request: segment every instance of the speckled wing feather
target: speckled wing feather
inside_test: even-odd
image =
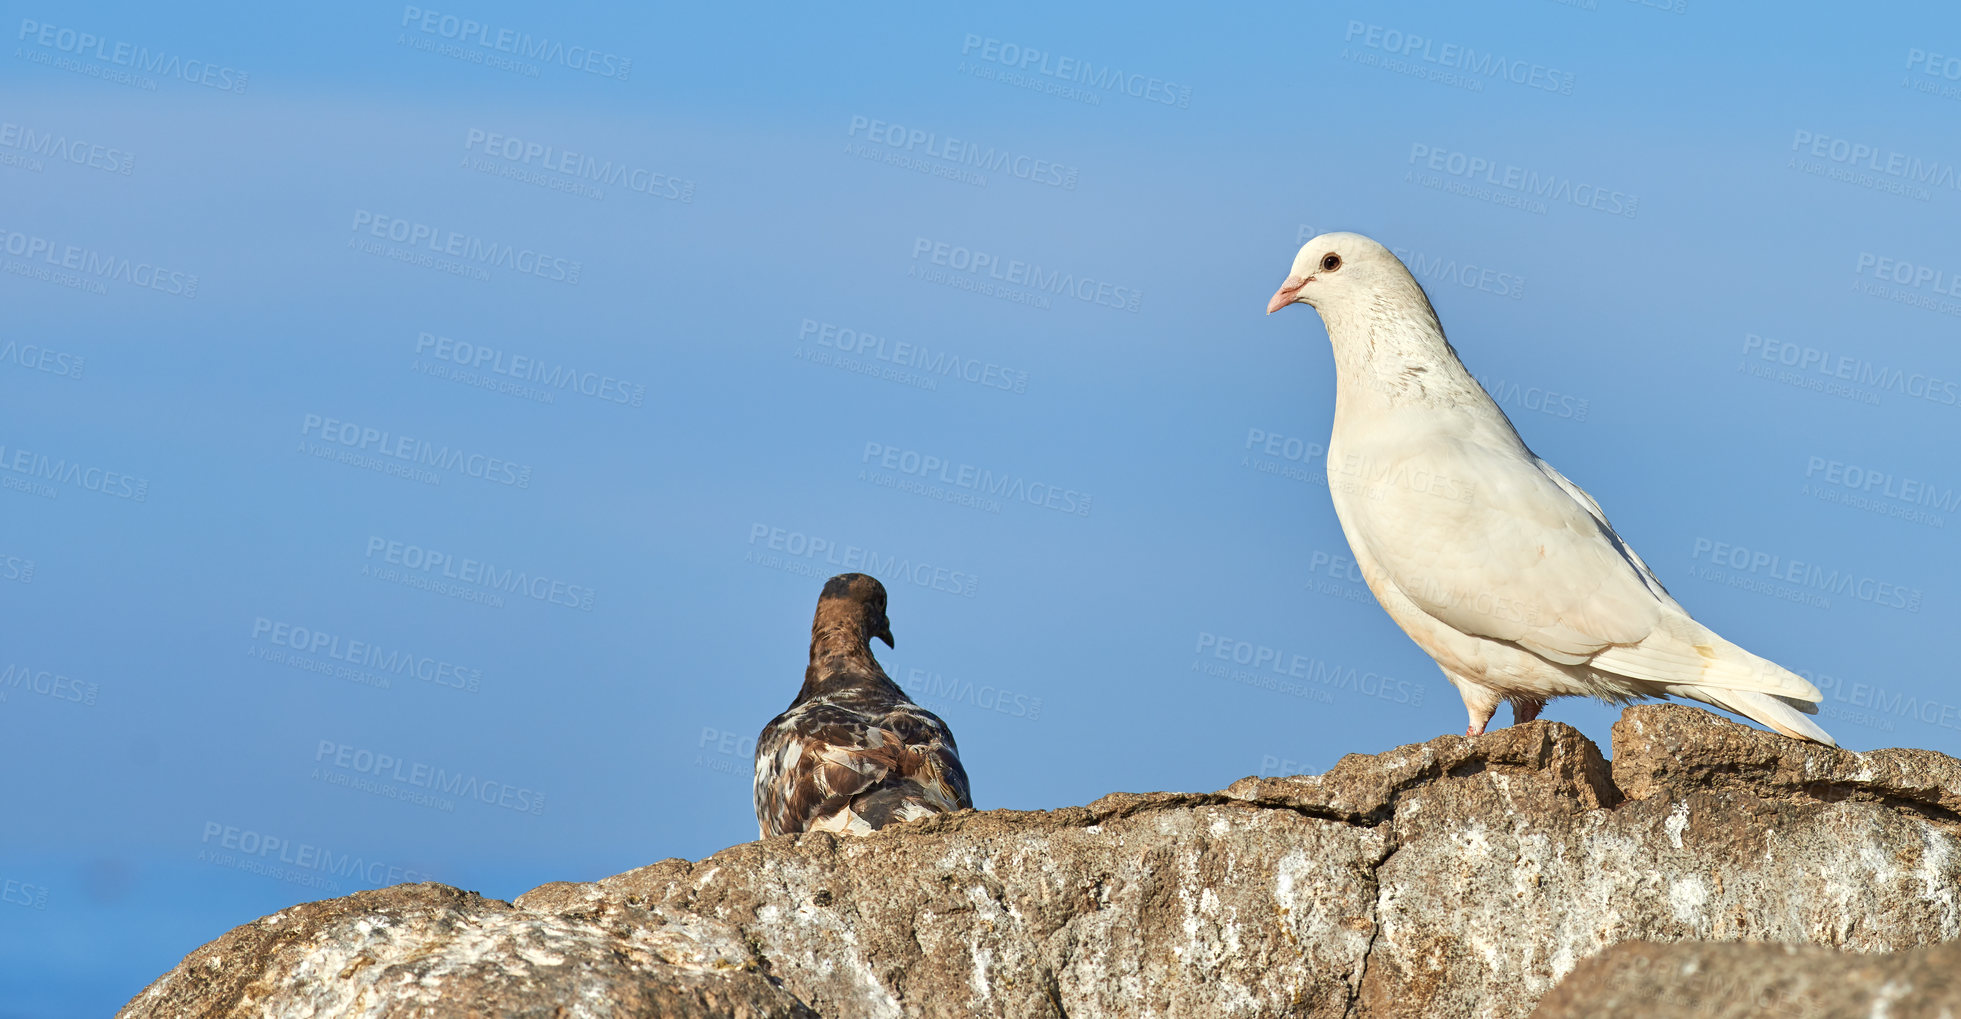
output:
[[[775,718],[758,741],[755,776],[755,803],[762,836],[803,831],[828,831],[864,834],[894,822],[972,806],[967,779],[951,732],[939,717],[905,700],[878,706],[850,704],[848,698],[807,700]]]

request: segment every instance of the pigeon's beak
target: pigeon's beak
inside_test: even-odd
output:
[[[878,630],[873,633],[873,636],[882,640],[887,644],[889,648],[895,648],[896,646],[890,630],[889,623],[881,622]]]
[[[1282,308],[1299,300],[1299,291],[1314,277],[1289,276],[1273,296],[1267,307],[1267,314],[1271,314]]]

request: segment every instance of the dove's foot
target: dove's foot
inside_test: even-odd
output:
[[[1445,669],[1444,675],[1459,690],[1466,708],[1468,719],[1466,736],[1483,736],[1497,708],[1503,699],[1497,692]]]
[[[1536,720],[1547,702],[1543,699],[1511,700],[1514,714],[1514,724],[1520,724]]]

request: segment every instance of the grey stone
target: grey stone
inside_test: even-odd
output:
[[[384,1017],[443,1019],[479,1016],[538,1017],[660,1016],[765,1019],[814,1017],[814,1013],[765,979],[738,931],[698,916],[663,916],[643,926],[606,925],[572,915],[531,912],[435,883],[400,885],[292,907],[237,928],[199,949],[125,1006],[121,1016]]]
[[[1855,753],[1791,741],[1682,706],[1630,707],[1616,726],[1613,763],[1574,728],[1546,721],[1344,758],[1325,775],[1242,780],[1220,793],[1111,794],[1087,806],[1048,811],[959,811],[856,837],[806,832],[733,847],[700,861],[668,860],[596,882],[545,884],[507,905],[438,886],[406,886],[298,907],[235,930],[194,954],[129,1004],[125,1016],[234,1015],[246,1000],[272,1014],[481,1015],[584,1014],[902,1016],[1521,1016],[1585,961],[1624,941],[1784,941],[1865,952],[1902,951],[1961,938],[1961,762],[1920,750]]]
[[[1624,942],[1582,963],[1538,1006],[1533,1019],[1825,1019],[1880,1016],[1889,1019],[1950,1019],[1961,1014],[1961,945],[1952,944],[1897,953],[1859,954],[1812,946],[1788,945]]]

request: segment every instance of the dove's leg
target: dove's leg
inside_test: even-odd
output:
[[[1536,720],[1547,702],[1544,698],[1514,698],[1510,700],[1513,709],[1515,725]]]
[[[1487,726],[1503,699],[1496,691],[1444,669],[1445,676],[1459,691],[1467,710],[1468,720],[1466,735],[1475,736],[1484,734]]]

